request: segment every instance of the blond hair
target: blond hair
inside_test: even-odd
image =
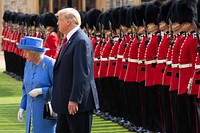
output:
[[[59,10],[56,14],[56,16],[63,15],[65,19],[69,19],[71,22],[77,26],[80,26],[81,24],[81,18],[79,13],[76,9],[72,8],[66,8]]]

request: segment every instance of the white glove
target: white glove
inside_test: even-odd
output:
[[[23,117],[24,109],[20,108],[18,112],[18,116],[17,117],[19,122],[22,122],[23,121]]]
[[[32,90],[29,92],[29,94],[31,97],[35,97],[39,95],[40,94],[42,94],[42,88],[36,88]]]

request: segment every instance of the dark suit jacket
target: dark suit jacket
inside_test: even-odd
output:
[[[68,112],[68,102],[71,101],[77,102],[79,107],[78,113],[87,111],[97,108],[95,109],[99,108],[99,104],[97,91],[96,86],[94,81],[93,62],[93,50],[92,45],[90,40],[84,32],[80,29],[74,33],[68,41],[60,55],[58,57],[55,64],[54,69],[54,76],[52,96],[52,103],[53,109],[56,113],[61,114],[67,114]]]

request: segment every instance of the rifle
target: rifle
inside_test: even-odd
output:
[[[96,39],[96,28],[93,24],[93,31],[94,29],[93,35]]]
[[[145,35],[146,37],[145,43],[146,47],[148,43],[149,42],[147,29],[146,23],[143,18],[143,23]]]
[[[137,29],[135,23],[133,21],[132,26],[134,30],[134,33],[131,27],[131,31],[136,35],[134,36],[138,37]]]
[[[170,18],[169,21],[169,31],[172,38],[174,37],[173,34],[172,23]]]
[[[111,33],[111,38],[113,35],[112,25],[110,21],[109,22],[109,29]]]
[[[143,18],[143,24],[144,28],[145,36],[148,37],[148,33],[146,23]]]
[[[103,36],[102,27],[100,23],[98,23],[100,34],[100,47],[102,45],[103,41]]]
[[[109,22],[109,28],[111,33],[110,38],[110,42],[112,47],[114,44],[113,36],[112,25],[110,21]]]
[[[170,46],[173,46],[174,42],[174,37],[173,32],[171,19],[169,19],[169,31],[172,39],[169,43]]]
[[[90,35],[89,30],[89,26],[86,22],[86,30],[89,38]]]
[[[121,25],[120,25],[119,29],[120,27],[120,38],[123,38],[124,36],[124,31]]]

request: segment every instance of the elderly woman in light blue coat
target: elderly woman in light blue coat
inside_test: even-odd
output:
[[[33,37],[25,37],[20,40],[20,45],[17,47],[24,50],[25,57],[27,61],[26,62],[24,70],[24,75],[22,91],[22,97],[19,110],[18,113],[18,121],[22,122],[23,120],[23,114],[26,110],[26,133],[31,133],[29,132],[38,133],[54,133],[55,131],[56,122],[55,120],[51,120],[43,119],[43,110],[47,97],[49,90],[50,92],[52,87],[53,73],[53,68],[55,60],[51,58],[44,55],[44,53],[46,49],[42,47],[43,43],[42,39],[37,38]]]

